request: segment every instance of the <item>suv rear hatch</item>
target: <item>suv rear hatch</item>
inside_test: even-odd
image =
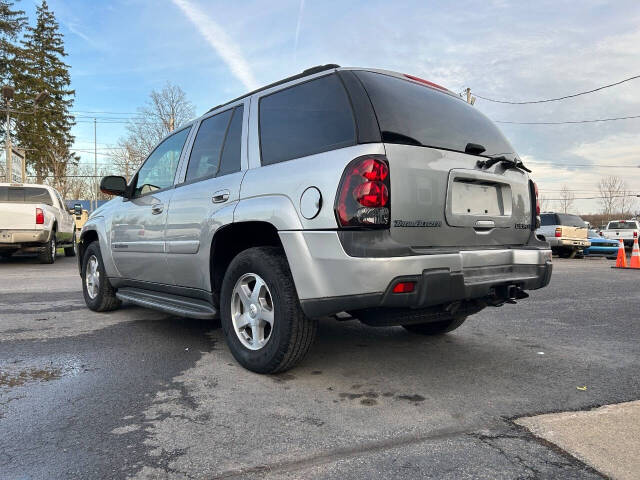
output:
[[[375,111],[390,168],[391,189],[391,235],[394,240],[417,250],[435,247],[455,247],[470,248],[524,245],[531,235],[533,200],[533,184],[522,169],[513,167],[513,161],[517,158],[510,144],[492,122],[472,106],[450,94],[422,84],[414,77],[401,78],[381,73],[358,70],[357,75],[369,95]],[[504,161],[489,161],[486,167],[481,164],[492,157],[502,157]]]

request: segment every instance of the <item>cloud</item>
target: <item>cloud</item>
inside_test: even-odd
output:
[[[294,63],[297,63],[297,51],[299,36],[304,8],[304,0],[301,0],[299,10],[297,22],[296,26],[294,46]]]
[[[195,26],[201,34],[227,65],[231,71],[243,84],[247,89],[252,90],[256,89],[258,85],[251,68],[237,45],[222,28],[197,6],[192,4],[189,0],[171,0],[179,8]]]

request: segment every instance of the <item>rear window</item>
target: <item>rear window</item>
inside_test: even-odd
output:
[[[371,72],[359,71],[355,73],[362,82],[369,95],[376,113],[383,142],[426,146],[464,152],[468,143],[481,144],[485,149],[482,156],[505,155],[514,154],[513,148],[494,124],[478,110],[465,102],[447,94],[419,84],[387,75]]]
[[[558,219],[560,225],[578,227],[586,227],[586,223],[579,216],[567,214],[557,214]]]
[[[48,190],[43,188],[35,187],[16,187],[0,186],[0,202],[19,203],[41,203],[53,206],[53,202]]]
[[[554,225],[556,224],[556,219],[554,214],[542,214],[541,217],[541,226],[545,226]]]
[[[345,89],[336,75],[332,74],[284,89],[264,97],[260,100],[259,115],[259,124],[262,164],[267,165],[331,150],[355,145],[355,128],[353,115]]]
[[[636,229],[638,228],[636,222],[610,222],[608,228],[609,229],[619,230],[626,229]]]

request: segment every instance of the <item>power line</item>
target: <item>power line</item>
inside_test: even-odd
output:
[[[599,122],[616,121],[621,120],[636,119],[640,118],[640,115],[636,115],[632,116],[618,117],[597,119],[583,120],[570,121],[550,122],[528,122],[510,121],[494,120],[495,123],[508,124],[531,125],[551,125],[574,124],[595,123]]]
[[[626,195],[615,195],[603,197],[604,196],[584,197],[576,197],[569,199],[572,200],[599,200],[605,198],[615,198],[634,197],[638,197],[638,195],[636,194],[628,194]],[[545,198],[546,201],[557,201],[566,200],[568,199],[558,198],[551,198],[547,199]]]
[[[530,160],[525,163],[544,165],[548,165],[558,167],[591,167],[614,168],[639,168],[640,165],[617,165],[595,164],[569,164],[548,162],[544,162],[532,160]]]
[[[565,99],[572,98],[596,92],[608,88],[619,85],[626,82],[640,78],[640,75],[636,75],[617,82],[609,84],[590,90],[554,98],[545,99],[528,101],[513,101],[492,99],[487,97],[482,96],[474,92],[473,95],[484,100],[496,103],[517,105],[545,103],[563,100]]]

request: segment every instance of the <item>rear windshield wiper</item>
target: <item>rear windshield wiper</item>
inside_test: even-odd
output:
[[[492,157],[486,160],[480,160],[477,162],[477,166],[484,169],[490,168],[492,166],[497,163],[501,163],[506,168],[518,168],[523,170],[531,174],[531,170],[526,167],[521,160],[517,158],[511,159],[503,155]]]

